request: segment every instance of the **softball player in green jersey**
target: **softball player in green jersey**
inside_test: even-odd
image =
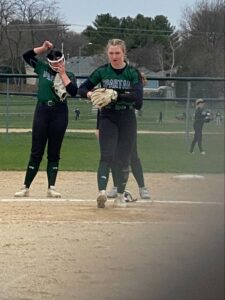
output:
[[[107,200],[106,188],[108,181],[110,169],[113,165],[117,165],[118,194],[114,201],[114,207],[127,207],[123,195],[129,175],[129,166],[133,145],[136,139],[137,129],[135,110],[142,108],[143,98],[143,88],[141,74],[137,69],[127,63],[125,58],[126,54],[126,46],[123,40],[117,39],[113,39],[108,41],[106,49],[109,63],[97,68],[79,88],[78,92],[82,97],[91,98],[93,88],[100,84],[103,88],[115,90],[118,94],[117,101],[104,106],[100,111],[99,128],[100,160],[97,175],[99,194],[97,198],[97,207],[104,208]]]
[[[60,157],[60,151],[64,136],[68,123],[68,108],[66,99],[67,95],[75,97],[77,92],[77,88],[76,79],[73,73],[65,71],[65,61],[64,56],[60,51],[52,50],[53,45],[50,41],[45,41],[42,46],[35,48],[24,53],[23,58],[31,67],[33,67],[38,76],[38,90],[37,97],[38,99],[34,115],[32,131],[32,143],[31,152],[24,181],[24,185],[21,190],[14,194],[15,197],[25,197],[29,196],[29,188],[38,171],[45,149],[47,143],[47,171],[48,185],[47,196],[57,198],[61,197],[61,194],[55,190],[55,185]],[[39,54],[43,54],[48,52],[47,58],[49,63],[44,62],[36,57]]]
[[[139,192],[141,199],[150,199],[150,195],[148,190],[146,186],[145,187],[144,175],[141,161],[138,155],[137,148],[137,140],[135,140],[134,144],[134,148],[132,152],[130,164],[131,171],[137,183],[139,188]],[[117,195],[117,178],[116,165],[111,166],[111,172],[113,181],[113,185],[114,185],[111,190],[107,192],[107,197],[110,198],[115,198]],[[97,139],[99,139],[99,115],[100,111],[98,109],[97,115],[96,130],[95,134],[96,134]]]

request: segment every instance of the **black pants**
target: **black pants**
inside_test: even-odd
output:
[[[198,146],[201,153],[203,151],[202,142],[202,130],[203,126],[195,125],[194,123],[194,131],[195,131],[193,140],[191,144],[190,152],[193,152],[194,148],[196,144],[197,142],[198,144]]]
[[[31,152],[26,174],[25,181],[25,185],[29,187],[37,173],[39,166],[44,154],[46,146],[47,144],[47,158],[48,162],[47,171],[48,175],[49,185],[54,185],[58,169],[58,163],[60,159],[60,152],[63,140],[66,130],[68,123],[68,106],[64,103],[59,103],[52,106],[49,106],[45,104],[38,103],[35,110],[33,122],[32,133],[32,143]]]
[[[129,174],[129,167],[130,163],[131,155],[136,137],[137,126],[135,113],[133,109],[118,110],[104,109],[100,112],[99,132],[100,154],[100,159],[98,171],[98,186],[99,190],[105,190],[108,182],[109,175],[110,169],[113,165],[117,165],[117,183],[118,193],[123,193],[125,189]]]
[[[140,159],[138,155],[137,148],[137,137],[136,137],[132,152],[130,164],[132,173],[138,185],[138,187],[144,187],[144,178],[142,165]]]
[[[139,158],[137,150],[137,133],[135,136],[133,148],[131,155],[130,163],[131,171],[137,183],[139,188],[143,187],[145,186],[144,179],[143,170],[140,158]],[[116,188],[117,186],[117,177],[116,179],[117,173],[117,169],[116,164],[112,166],[111,170],[113,179],[113,183]]]

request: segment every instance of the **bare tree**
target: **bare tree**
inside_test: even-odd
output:
[[[46,39],[51,39],[54,44],[59,44],[60,37],[62,38],[65,33],[65,25],[61,24],[57,11],[56,0],[47,1],[49,0],[22,0],[10,1],[0,0],[1,32],[1,53],[5,53],[5,56],[1,60],[8,63],[6,64],[11,67],[12,73],[22,72],[23,66],[23,62],[21,59],[21,54],[25,49],[34,47],[38,42],[38,44],[42,42]]]
[[[186,8],[183,15],[183,19],[181,23],[182,44],[183,44],[180,54],[180,64],[185,75],[210,76],[224,76],[224,38],[225,26],[224,22],[225,10],[225,5],[223,0],[217,0],[213,1],[205,0],[197,2],[195,9]]]
[[[196,5],[192,9],[188,7],[184,10],[183,17],[181,24],[182,47],[178,49],[178,60],[179,68],[178,75],[181,76],[206,77],[224,77],[224,42],[225,22],[224,24],[225,8],[225,4],[223,0],[216,0],[212,1],[207,0],[203,0],[196,2]],[[193,82],[191,91],[192,93],[191,97],[212,97],[216,98],[220,94],[224,94],[224,82],[219,82],[215,83],[211,82],[206,83],[204,82]]]
[[[5,39],[5,34],[7,26],[13,19],[14,15],[15,1],[1,0],[0,1],[0,34],[1,50],[4,50],[4,46],[5,42],[4,37]],[[1,51],[1,52],[3,55],[1,55],[1,60],[4,61],[4,56],[5,51]]]
[[[82,34],[79,34],[75,32],[71,31],[66,31],[64,38],[64,52],[67,57],[79,56],[80,54],[85,54],[83,55],[89,54],[90,47],[88,47],[88,38]],[[79,50],[80,48],[80,52]],[[82,49],[82,53],[81,52]]]

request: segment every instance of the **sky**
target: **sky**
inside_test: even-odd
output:
[[[167,17],[170,24],[176,27],[176,29],[179,29],[179,24],[182,18],[182,13],[186,7],[194,8],[197,0],[64,0],[62,1],[58,1],[58,5],[61,16],[61,18],[66,22],[64,23],[73,25],[68,29],[78,32],[78,33],[84,30],[88,25],[92,25],[97,15],[109,13],[113,17],[115,16],[119,18],[126,17],[134,17],[138,14],[153,18],[158,15],[163,15]]]

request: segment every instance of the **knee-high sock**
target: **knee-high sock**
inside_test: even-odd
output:
[[[111,171],[113,182],[114,187],[117,187],[118,183],[117,185],[117,167],[115,162],[114,165],[111,166]]]
[[[98,186],[99,191],[102,190],[106,190],[106,188],[108,181],[110,168],[108,163],[103,161],[100,161],[99,164],[97,176]]]
[[[48,183],[48,187],[56,185],[55,184],[58,171],[58,167],[59,163],[57,162],[49,162],[48,160],[47,169],[47,173]]]
[[[144,179],[142,165],[140,160],[138,156],[135,160],[131,160],[131,170],[136,181],[139,187],[144,187]]]
[[[24,185],[28,188],[29,188],[39,169],[39,167],[40,163],[38,162],[34,162],[30,160],[27,167],[25,178]]]
[[[129,165],[125,166],[123,165],[119,165],[117,171],[117,192],[119,193],[123,193],[125,189],[128,179],[129,175]]]

